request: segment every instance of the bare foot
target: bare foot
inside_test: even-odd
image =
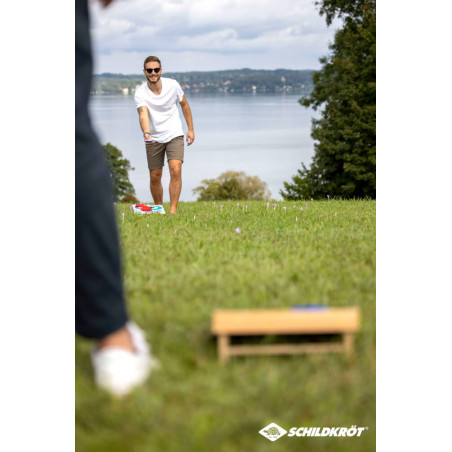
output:
[[[135,350],[130,334],[127,329],[124,327],[99,340],[97,344],[97,349],[100,350],[107,347],[117,347],[134,352]]]

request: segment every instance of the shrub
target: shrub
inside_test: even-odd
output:
[[[126,193],[120,200],[119,202],[123,203],[132,204],[138,204],[139,202],[139,201],[134,195],[130,193]]]
[[[266,183],[262,181],[258,176],[248,176],[245,172],[227,171],[220,175],[217,179],[205,179],[201,181],[202,185],[192,190],[194,194],[198,193],[198,201],[215,200],[256,200],[269,199],[271,196]]]

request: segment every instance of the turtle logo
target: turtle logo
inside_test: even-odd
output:
[[[264,436],[271,441],[275,441],[286,434],[288,432],[287,431],[275,423],[271,423],[259,431],[260,434]]]

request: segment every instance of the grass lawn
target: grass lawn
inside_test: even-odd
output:
[[[302,202],[278,202],[275,208],[265,202],[233,201],[180,203],[178,215],[135,215],[129,209],[129,205],[118,204],[116,208],[123,253],[124,280],[131,317],[143,329],[161,366],[142,387],[123,400],[116,399],[95,388],[89,356],[91,343],[83,338],[76,337],[76,450],[109,452],[198,451],[375,451],[375,201],[358,201],[327,200]],[[290,308],[294,304],[318,303],[333,306],[361,306],[362,326],[355,339],[355,355],[349,360],[343,354],[234,357],[226,367],[218,363],[215,338],[210,335],[210,316],[215,308]],[[273,443],[257,432],[273,421],[288,431],[292,427],[368,427],[359,438],[282,437]]]

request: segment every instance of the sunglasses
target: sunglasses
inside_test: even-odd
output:
[[[160,72],[161,68],[152,68],[148,69],[145,69],[148,74],[152,74],[153,70],[156,73]]]

